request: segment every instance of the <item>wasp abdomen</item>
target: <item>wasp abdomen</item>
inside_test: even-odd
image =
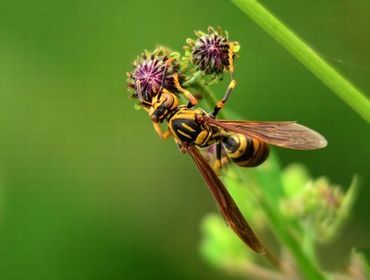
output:
[[[238,165],[244,167],[252,167],[257,166],[264,162],[268,156],[269,152],[269,148],[266,143],[257,139],[244,136],[245,135],[235,133],[227,136],[222,139],[222,143],[229,158]]]

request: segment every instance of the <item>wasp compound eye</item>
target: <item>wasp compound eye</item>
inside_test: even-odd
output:
[[[170,91],[176,92],[177,91],[173,77],[174,74],[179,72],[179,65],[176,59],[169,58],[172,53],[166,50],[160,48],[150,52],[146,52],[139,57],[137,59],[133,64],[134,70],[128,74],[128,88],[134,91],[133,97],[149,102],[151,102],[153,97],[157,95],[162,86]]]

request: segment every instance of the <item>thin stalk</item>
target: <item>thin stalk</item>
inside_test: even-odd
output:
[[[198,71],[193,75],[192,75],[190,79],[186,80],[183,84],[184,87],[190,86],[198,82],[198,81],[203,75],[204,74],[200,71]]]
[[[267,217],[271,224],[273,230],[276,235],[283,244],[288,247],[295,259],[300,270],[303,274],[305,279],[311,279],[324,280],[325,278],[324,276],[305,254],[301,247],[301,244],[287,232],[285,225],[280,222],[281,218],[276,213],[265,201],[261,200],[261,206],[264,210]]]
[[[253,20],[272,37],[284,47],[308,69],[364,119],[370,124],[370,100],[359,90],[316,53],[313,49],[286,26],[268,10],[255,0],[231,0],[235,5]]]
[[[213,109],[215,105],[216,105],[218,101],[215,97],[214,93],[206,86],[202,83],[198,82],[193,86],[199,88],[203,94],[203,96],[207,104],[210,108],[211,109]],[[225,118],[223,111],[220,111],[218,114],[218,118],[223,119]]]
[[[302,236],[303,234],[302,242],[302,246],[303,250],[313,263],[317,265],[317,261],[315,246],[313,238],[313,234],[312,230],[311,225],[310,226],[307,220],[305,224],[303,224],[303,229]]]
[[[300,270],[303,274],[305,279],[310,279],[325,280],[325,278],[310,257],[306,255],[302,246],[287,230],[287,226],[282,221],[284,220],[275,209],[267,199],[267,194],[259,195],[261,189],[256,189],[253,184],[249,184],[249,188],[253,195],[258,197],[258,201],[259,205],[263,210],[270,224],[270,228],[278,239],[283,244],[289,249],[293,256]],[[238,177],[243,183],[243,185],[248,185],[248,179],[243,171],[237,171]],[[254,179],[258,181],[258,177]]]

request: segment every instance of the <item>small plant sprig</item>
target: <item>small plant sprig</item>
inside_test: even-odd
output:
[[[260,167],[253,170],[239,172],[237,168],[229,167],[222,177],[244,213],[262,236],[272,231],[277,239],[280,253],[281,269],[278,271],[259,261],[254,254],[242,250],[240,241],[227,231],[223,226],[222,218],[214,214],[206,216],[202,224],[203,238],[201,245],[201,251],[204,257],[214,265],[222,269],[249,277],[253,276],[260,279],[331,279],[336,272],[324,272],[319,266],[319,261],[316,252],[317,245],[330,243],[339,233],[341,228],[349,217],[358,190],[356,177],[345,194],[339,187],[331,185],[327,178],[323,177],[315,180],[311,179],[306,168],[301,165],[292,165],[281,171],[277,161],[273,158]],[[359,253],[353,253],[353,257],[361,258]],[[272,195],[265,194],[269,190],[275,193]],[[361,270],[362,275],[366,275],[366,270]],[[361,267],[365,267],[366,263],[362,261]]]

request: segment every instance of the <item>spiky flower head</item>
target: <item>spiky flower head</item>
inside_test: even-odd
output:
[[[127,81],[129,90],[133,91],[132,97],[140,99],[141,97],[143,101],[151,102],[153,97],[158,93],[163,81],[163,87],[172,92],[177,92],[172,74],[178,73],[180,81],[184,78],[182,76],[179,72],[178,55],[179,54],[164,48],[157,48],[152,52],[146,51],[140,56],[136,60],[133,64],[134,70],[127,74],[128,78]]]
[[[204,33],[200,31],[195,32],[198,38],[196,40],[188,39],[187,42],[188,46],[185,46],[185,51],[191,51],[191,58],[192,62],[196,65],[198,69],[202,71],[206,74],[214,74],[218,75],[224,72],[224,70],[229,70],[231,59],[235,58],[235,54],[239,49],[239,45],[237,42],[233,42],[229,41],[227,32],[223,32],[219,26],[217,29],[210,27],[208,29],[208,33]]]

